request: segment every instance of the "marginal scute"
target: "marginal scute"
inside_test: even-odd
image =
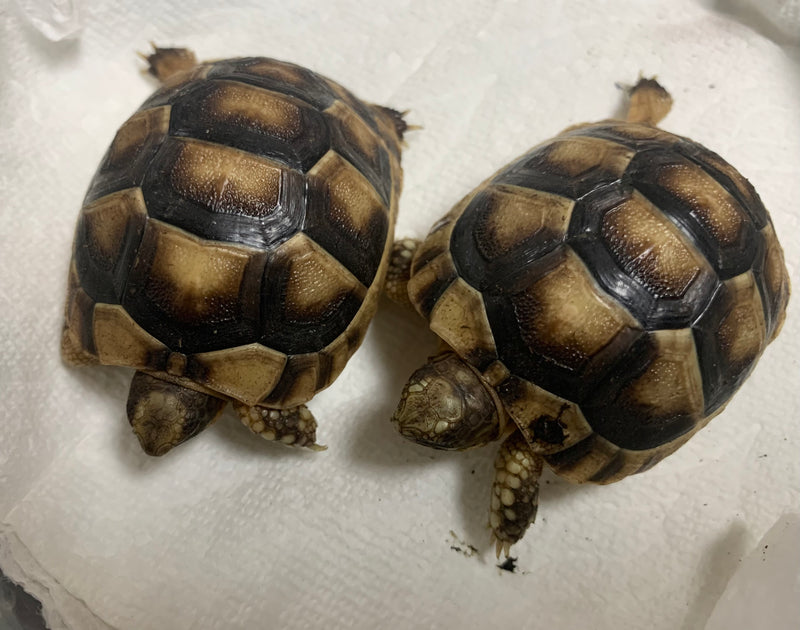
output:
[[[449,251],[434,258],[428,265],[420,269],[415,269],[408,285],[408,293],[412,304],[421,315],[427,318],[439,297],[449,285],[458,276]]]
[[[213,66],[212,64],[202,63],[190,71],[178,72],[168,77],[162,82],[160,87],[141,105],[140,111],[162,106],[174,102],[179,95],[184,91],[187,85],[204,80]]]
[[[329,79],[325,79],[329,89],[336,98],[344,103],[351,109],[357,113],[360,119],[370,127],[377,131],[378,125],[375,119],[374,106],[370,106],[356,97],[346,88],[340,84]],[[391,137],[397,137],[395,132]]]
[[[753,221],[757,229],[763,228],[769,221],[768,214],[758,194],[750,182],[731,165],[715,153],[691,141],[686,140],[678,147],[691,161],[699,165],[738,199],[742,207]]]
[[[314,92],[316,88],[324,85],[324,81],[309,70],[298,65],[273,59],[256,58],[251,60],[245,60],[241,63],[236,64],[238,73],[248,75],[270,79],[279,84],[283,84],[294,87],[298,92]]]
[[[65,319],[62,333],[61,352],[63,360],[70,365],[87,365],[97,363],[98,359],[95,352],[92,334],[92,326],[94,303],[81,286],[74,260],[70,266],[67,296],[65,310]]]
[[[676,144],[681,141],[680,137],[653,126],[614,120],[612,121],[602,121],[598,123],[593,123],[574,129],[570,129],[561,133],[574,132],[569,135],[584,135],[607,138],[623,144],[635,146],[657,143],[664,147]]]
[[[525,380],[513,376],[498,386],[498,392],[507,411],[525,436],[534,451],[539,454],[547,454],[568,448],[592,434],[592,429],[584,417],[579,406]]]
[[[430,327],[443,341],[476,366],[486,365],[497,357],[493,336],[480,293],[459,277],[445,291],[437,301],[430,314]]]
[[[720,351],[726,360],[731,371],[738,374],[746,370],[759,357],[767,342],[767,334],[762,301],[752,271],[730,279],[725,283],[732,296],[732,307],[721,320],[716,335],[719,343]]]
[[[98,304],[94,307],[93,334],[97,355],[103,365],[117,365],[139,369],[160,370],[165,366],[170,351],[165,345],[142,328],[134,321],[124,308],[118,305]]]
[[[192,355],[188,360],[187,375],[192,376],[194,381],[214,390],[250,405],[255,404],[269,395],[279,380],[287,361],[287,355],[256,343],[243,346]]]
[[[324,383],[318,383],[323,387],[330,385],[340,374],[350,358],[360,346],[366,333],[367,327],[377,309],[380,292],[371,289],[366,295],[360,309],[351,321],[347,329],[327,346],[319,352],[329,364],[329,371]],[[385,270],[381,269],[378,274],[383,274]]]
[[[761,231],[766,245],[764,267],[763,271],[766,291],[765,300],[765,310],[769,316],[768,338],[771,342],[780,331],[786,316],[786,309],[790,292],[789,280],[787,272],[782,248],[776,237],[772,224],[768,223]]]
[[[184,376],[187,364],[187,356],[180,352],[171,352],[167,358],[165,371],[173,377],[182,377]]]
[[[559,476],[573,483],[592,483],[604,485],[619,481],[630,475],[646,471],[682,446],[696,431],[696,429],[671,441],[653,448],[642,450],[632,450],[621,448],[595,433],[562,451],[544,456],[546,462]]]
[[[485,381],[492,387],[496,387],[509,378],[510,372],[506,366],[501,361],[497,360],[489,364],[483,371],[482,375]]]
[[[142,110],[136,113],[121,127],[103,159],[91,182],[83,203],[87,204],[103,196],[123,189],[141,186],[153,159],[168,138],[168,125],[171,113],[170,105]]]
[[[591,434],[567,448],[544,456],[546,463],[561,477],[574,483],[583,483],[588,481],[609,465],[620,455],[620,449],[609,441],[596,434]]]
[[[437,257],[446,253],[449,258],[450,239],[457,219],[468,205],[474,195],[468,195],[447,214],[433,225],[428,235],[416,249],[412,263],[412,277],[421,269],[427,265]]]
[[[377,126],[372,118],[372,111],[354,101],[349,104],[339,100],[323,112],[327,119],[331,134],[331,150],[342,156],[355,167],[359,174],[367,180],[378,194],[383,203],[388,205],[391,201],[392,189],[390,182],[391,165],[388,152],[385,147],[385,141],[379,137]],[[360,114],[356,112],[354,108],[359,108]]]
[[[295,407],[310,400],[319,389],[318,384],[321,364],[319,352],[297,354],[289,356],[281,378],[269,395],[261,401],[264,406],[285,409]]]

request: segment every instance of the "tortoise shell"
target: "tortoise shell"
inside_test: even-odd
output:
[[[607,121],[572,128],[507,165],[472,192],[435,226],[414,256],[408,294],[417,310],[429,320],[431,329],[493,384],[507,411],[533,447],[557,473],[573,481],[607,483],[646,469],[679,447],[725,406],[781,326],[790,290],[783,255],[767,211],[750,183],[722,158],[693,141],[641,123]]]
[[[362,102],[337,83],[299,66],[266,58],[242,58],[202,64],[169,78],[119,129],[88,189],[78,221],[71,266],[62,349],[67,362],[120,365],[147,372],[188,387],[253,404],[285,409],[305,402],[335,379],[361,342],[374,311],[387,268],[401,184],[399,115],[395,111]]]

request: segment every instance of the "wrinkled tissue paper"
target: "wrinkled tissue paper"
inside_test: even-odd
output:
[[[577,487],[544,473],[538,521],[511,553],[517,558],[515,574],[497,568],[486,527],[494,447],[464,453],[438,453],[402,441],[388,422],[405,379],[436,346],[423,323],[382,303],[366,341],[334,385],[311,401],[325,453],[298,452],[255,438],[228,412],[210,429],[162,459],[148,458],[124,418],[130,370],[63,367],[57,351],[74,223],[87,185],[116,129],[155,87],[134,52],[158,44],[191,46],[204,59],[262,54],[303,64],[344,84],[362,98],[410,112],[397,235],[418,236],[482,179],[533,145],[578,122],[604,119],[624,111],[618,84],[655,74],[675,97],[663,128],[689,136],[724,156],[752,181],[770,210],[797,290],[800,197],[800,56],[797,2],[232,1],[189,0],[174,5],[149,0],[80,3],[80,32],[41,32],[25,15],[29,0],[0,8],[0,268],[3,276],[0,443],[0,568],[40,600],[52,630],[217,628],[752,628],[731,606],[770,607],[771,628],[798,628],[796,514],[800,507],[800,316],[795,295],[782,333],[726,410],[686,446],[649,472],[607,487]],[[762,549],[785,550],[785,562],[761,562]],[[746,594],[762,592],[764,584],[780,584],[772,601]],[[741,590],[757,564],[758,591]],[[757,543],[769,530],[780,542]]]

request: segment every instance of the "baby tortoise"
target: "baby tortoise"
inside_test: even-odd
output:
[[[361,342],[374,312],[388,268],[401,183],[400,151],[405,124],[399,111],[362,102],[339,84],[300,66],[259,56],[198,64],[190,50],[157,48],[147,60],[162,85],[120,128],[90,185],[79,216],[71,262],[62,343],[62,358],[70,365],[103,364],[135,368],[127,406],[128,418],[146,453],[160,456],[212,423],[229,400],[247,427],[267,439],[316,449],[316,422],[304,403],[333,382]]]
[[[668,93],[653,80],[641,80],[631,91],[628,119],[577,125],[536,147],[490,177],[437,222],[412,257],[407,297],[442,341],[443,350],[410,377],[392,420],[405,438],[433,448],[463,450],[503,439],[496,461],[489,519],[498,555],[520,539],[536,515],[539,476],[544,462],[568,481],[608,484],[648,469],[681,446],[726,405],[780,329],[790,291],[782,252],[769,215],[751,184],[719,156],[691,140],[662,131],[655,126],[672,105]],[[410,251],[414,243],[403,240],[398,245]]]

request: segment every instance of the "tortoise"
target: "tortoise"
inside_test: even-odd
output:
[[[149,70],[163,83],[119,129],[90,184],[78,219],[70,269],[61,350],[64,361],[71,365],[101,364],[134,368],[126,415],[146,454],[161,455],[204,429],[230,401],[243,422],[263,438],[316,449],[316,423],[305,403],[336,379],[363,339],[387,274],[402,178],[401,145],[406,125],[400,112],[361,101],[338,83],[298,65],[261,56],[200,63],[187,49],[154,47]]]
[[[409,238],[395,245],[406,249],[407,298],[441,340],[442,349],[409,378],[392,419],[403,436],[419,444],[439,449],[463,450],[503,439],[496,458],[489,519],[498,557],[520,539],[535,518],[543,463],[569,482],[607,484],[647,470],[685,443],[727,404],[781,327],[789,294],[788,274],[770,216],[752,185],[721,157],[688,138],[670,134],[655,126],[671,108],[671,96],[653,79],[642,79],[631,89],[627,119],[576,125],[525,153],[483,182],[434,225],[422,245]]]

